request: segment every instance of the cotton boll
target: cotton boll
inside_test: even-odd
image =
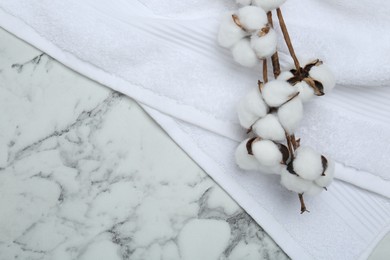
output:
[[[323,64],[318,66],[314,66],[310,69],[309,76],[315,80],[316,80],[322,83],[324,90],[325,94],[330,92],[334,87],[336,83],[335,78],[333,74],[329,68],[325,65]]]
[[[307,84],[306,82],[302,81],[294,85],[294,87],[296,87],[299,92],[299,96],[298,96],[301,101],[305,103],[306,102],[310,101],[315,95],[314,89]]]
[[[258,63],[258,59],[253,49],[251,48],[249,39],[244,38],[237,42],[232,49],[232,52],[234,60],[241,65],[247,67],[253,67]]]
[[[301,178],[312,181],[318,179],[321,175],[323,171],[322,161],[321,159],[321,155],[309,147],[299,147],[295,153],[295,158],[293,162],[293,169]]]
[[[319,194],[324,190],[323,187],[321,187],[315,184],[316,183],[311,183],[310,187],[309,188],[304,194],[307,195],[311,196],[315,196]]]
[[[250,5],[252,2],[252,0],[236,0],[236,3],[244,6]]]
[[[264,27],[268,22],[267,15],[265,11],[261,8],[254,6],[247,6],[240,8],[238,11],[238,17],[242,26],[249,31],[253,31],[258,30]]]
[[[228,13],[223,17],[219,28],[218,37],[218,42],[221,46],[226,48],[230,48],[235,44],[241,39],[248,35],[249,34],[235,24],[232,18],[232,13]]]
[[[281,184],[287,189],[294,192],[299,193],[299,194],[304,193],[309,190],[312,185],[312,181],[305,180],[296,175],[291,173],[285,168],[284,168],[281,173]]]
[[[271,56],[276,52],[277,44],[277,36],[275,31],[271,28],[266,34],[261,36],[261,31],[259,31],[251,36],[251,45],[256,54],[258,58],[263,59]]]
[[[280,151],[277,145],[273,142],[269,140],[262,140],[260,141],[254,142],[252,145],[252,150],[254,155],[261,165],[268,167],[271,167],[279,165],[283,159],[282,153]]]
[[[287,82],[286,81],[276,80],[272,80],[274,81],[270,81],[265,84],[262,90],[262,94],[265,101],[269,106],[274,107],[278,107],[287,101],[297,93],[297,90]]]
[[[302,101],[297,97],[296,97],[280,107],[277,112],[279,121],[287,133],[292,134],[299,125],[299,124],[303,117],[303,108]]]
[[[280,141],[284,140],[285,136],[285,132],[277,117],[273,114],[267,114],[267,115],[259,120],[254,124],[252,128],[254,132],[257,135],[263,138],[263,139],[267,139],[276,141]]]
[[[256,87],[251,90],[248,94],[241,99],[237,106],[238,117],[240,122],[241,126],[248,129],[260,118],[265,116],[268,112],[268,107],[265,103],[261,96],[260,90]]]
[[[246,170],[260,170],[261,166],[257,159],[252,155],[248,154],[247,150],[246,145],[249,139],[247,139],[240,143],[240,144],[237,148],[235,154],[236,163],[241,169]]]
[[[328,159],[328,163],[327,168],[324,173],[326,175],[324,176],[321,175],[321,176],[317,178],[314,182],[318,185],[322,187],[326,187],[330,185],[333,180],[335,171],[335,162],[332,160]]]
[[[273,10],[277,8],[283,4],[286,0],[253,0],[253,4],[262,8],[266,12]]]
[[[281,72],[277,78],[277,80],[287,81],[289,79],[293,77],[294,77],[293,73],[292,73],[289,71],[284,71],[282,72]]]

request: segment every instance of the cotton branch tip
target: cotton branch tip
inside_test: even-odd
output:
[[[286,168],[284,168],[281,173],[281,183],[285,188],[289,190],[300,194],[304,193],[309,190],[312,185],[312,182],[301,178],[298,176],[294,174],[289,172]]]
[[[281,6],[282,4],[286,2],[286,0],[252,0],[253,4],[260,7],[266,12],[273,10]]]
[[[233,13],[230,12],[223,16],[219,29],[218,36],[218,41],[219,45],[226,48],[230,48],[235,44],[241,39],[248,35],[248,33],[246,32],[241,28],[234,22],[232,17]]]
[[[267,15],[265,11],[261,8],[254,6],[246,6],[239,9],[237,14],[240,21],[240,22],[245,29],[249,31],[254,31],[263,28],[268,22]]]
[[[277,37],[276,33],[274,29],[268,27],[264,27],[264,28],[259,30],[251,36],[251,45],[256,54],[258,58],[263,59],[269,57],[270,57],[276,52],[277,46]]]

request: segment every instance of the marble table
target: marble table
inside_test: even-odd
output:
[[[0,259],[94,259],[161,259],[165,260],[184,259],[205,260],[210,259],[289,259],[286,255],[252,218],[242,209],[164,133],[134,101],[72,71],[45,54],[4,31],[0,30],[0,243]],[[373,254],[370,259],[384,259],[389,253],[390,238],[386,238]]]

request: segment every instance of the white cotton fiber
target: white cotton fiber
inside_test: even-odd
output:
[[[323,171],[322,161],[321,159],[321,155],[311,148],[309,147],[299,147],[295,153],[295,158],[293,162],[293,169],[300,177],[304,179],[313,181],[320,177]]]
[[[299,96],[298,96],[301,101],[305,103],[306,102],[310,101],[315,95],[314,89],[307,84],[306,82],[302,81],[297,83],[293,86],[300,92]]]
[[[236,3],[244,6],[250,5],[252,2],[252,0],[236,0]]]
[[[285,132],[277,117],[273,114],[267,114],[266,116],[260,119],[254,124],[252,128],[254,132],[258,136],[264,138],[262,139],[267,139],[275,141],[281,141],[285,139]]]
[[[235,44],[241,39],[245,37],[245,36],[249,34],[246,32],[234,23],[232,16],[233,13],[227,13],[222,19],[219,29],[218,36],[218,42],[221,46],[226,48],[230,48]]]
[[[245,38],[239,41],[233,46],[232,51],[233,57],[236,62],[243,66],[248,67],[253,67],[258,63],[258,59],[253,49],[251,48],[249,39]]]
[[[299,193],[304,193],[309,190],[312,185],[312,181],[305,180],[296,175],[291,173],[285,168],[284,168],[281,173],[281,184],[287,189],[294,192]]]
[[[256,54],[258,58],[262,59],[267,58],[271,56],[276,52],[277,44],[277,36],[275,31],[271,28],[268,32],[267,34],[260,36],[261,35],[261,31],[257,31],[256,33],[251,36],[251,45]]]
[[[265,84],[262,90],[262,94],[265,101],[269,106],[274,107],[278,107],[284,103],[292,97],[297,93],[297,90],[287,82],[285,81],[277,80],[273,80]]]
[[[239,19],[242,26],[249,31],[253,31],[258,30],[264,27],[268,22],[267,15],[263,9],[255,6],[246,6],[239,9],[237,14]]]
[[[279,108],[277,113],[279,121],[283,127],[286,132],[290,134],[293,134],[296,129],[299,125],[303,117],[303,108],[302,101],[297,97],[295,97],[295,98],[289,101],[280,107]]]
[[[247,150],[246,145],[249,139],[247,139],[240,143],[235,152],[235,157],[236,163],[241,169],[246,170],[260,170],[261,166],[257,159],[252,155],[248,154]]]
[[[270,11],[277,8],[283,4],[286,0],[252,0],[253,4],[262,8],[266,12]]]
[[[269,140],[263,140],[255,142],[252,145],[252,150],[254,155],[261,165],[269,167],[277,166],[281,163],[283,158],[281,153],[277,145],[273,142]]]
[[[315,196],[319,194],[324,190],[323,187],[321,187],[312,182],[309,188],[304,194],[307,195],[311,196]]]
[[[258,88],[255,87],[245,96],[240,100],[237,106],[237,111],[239,120],[242,127],[248,129],[260,118],[265,116],[268,112],[268,107],[265,103]]]
[[[310,70],[309,74],[313,79],[318,81],[321,82],[324,88],[324,92],[325,94],[330,92],[334,87],[336,82],[334,76],[332,72],[326,65],[323,64],[318,66],[313,66]]]
[[[294,77],[293,73],[292,73],[289,71],[282,71],[277,78],[277,80],[287,81],[289,79],[293,77]]]
[[[329,159],[327,159],[328,161],[328,165],[326,171],[324,172],[325,176],[322,176],[322,175],[315,180],[315,183],[320,186],[322,187],[326,187],[330,185],[333,180],[335,171],[335,163],[333,160]]]

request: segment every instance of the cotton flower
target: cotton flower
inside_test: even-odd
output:
[[[270,11],[277,8],[283,4],[286,0],[252,0],[252,3],[257,6],[261,7],[266,12]]]
[[[252,148],[253,154],[262,166],[271,167],[279,165],[283,160],[283,156],[278,146],[273,142],[269,140],[262,140],[255,142],[252,144]]]
[[[258,62],[258,59],[253,49],[251,48],[249,39],[245,38],[237,42],[232,49],[232,52],[234,60],[241,65],[247,67],[251,67],[255,66]]]
[[[277,78],[277,80],[286,81],[291,78],[294,77],[293,73],[292,73],[289,71],[282,71]]]
[[[299,147],[295,153],[295,157],[293,161],[293,170],[302,178],[306,180],[314,181],[320,177],[323,171],[323,166],[321,158],[321,155],[309,147]]]
[[[315,92],[313,88],[308,85],[305,81],[302,81],[297,83],[293,86],[299,91],[299,95],[298,98],[304,103],[309,101],[315,96]]]
[[[281,183],[285,188],[289,190],[300,194],[304,193],[310,189],[312,185],[312,182],[308,180],[303,179],[300,177],[294,174],[289,172],[285,167],[281,172]]]
[[[308,190],[306,190],[304,194],[307,195],[311,196],[315,196],[319,194],[324,190],[323,187],[321,187],[316,184],[312,182]]]
[[[315,80],[319,81],[322,84],[324,93],[329,93],[334,87],[336,82],[333,74],[329,68],[325,65],[323,64],[319,64],[321,65],[314,66],[310,69],[309,74],[309,76]]]
[[[246,95],[240,100],[237,106],[238,117],[241,125],[245,128],[248,129],[260,118],[265,116],[268,112],[268,107],[265,103],[258,88],[254,88]]]
[[[249,34],[250,33],[246,32],[241,28],[234,22],[232,17],[233,13],[229,13],[224,16],[223,17],[219,28],[218,37],[218,42],[221,46],[226,48],[230,48],[240,40]]]
[[[285,81],[278,80],[274,80],[266,83],[262,89],[262,94],[265,101],[269,106],[274,107],[278,107],[289,100],[290,99],[295,95],[298,93],[296,89],[288,83]]]
[[[264,28],[259,30],[251,36],[251,46],[255,52],[258,58],[263,59],[271,56],[276,52],[277,44],[277,37],[276,33],[272,28],[266,27]]]
[[[279,121],[283,127],[286,132],[290,134],[293,134],[303,117],[303,108],[302,101],[297,97],[296,97],[284,104],[280,107],[279,108],[277,113]]]
[[[261,165],[258,160],[253,156],[255,155],[248,154],[247,148],[247,144],[250,139],[247,139],[240,143],[235,152],[235,157],[236,163],[239,167],[240,168],[244,170],[251,170],[260,171],[261,173],[268,174],[280,174],[280,172],[282,165],[278,165],[269,167]]]
[[[265,27],[268,22],[267,15],[265,11],[261,8],[254,6],[246,6],[239,9],[237,15],[239,19],[241,25],[248,31],[255,31]]]
[[[254,133],[260,137],[264,138],[262,139],[267,139],[275,141],[281,141],[285,139],[285,132],[276,115],[272,114],[267,114],[266,116],[260,119],[254,124],[252,128]]]
[[[333,160],[327,159],[327,166],[324,172],[324,175],[322,175],[319,177],[314,181],[318,186],[322,187],[326,187],[330,185],[333,180],[335,171],[335,163]]]

